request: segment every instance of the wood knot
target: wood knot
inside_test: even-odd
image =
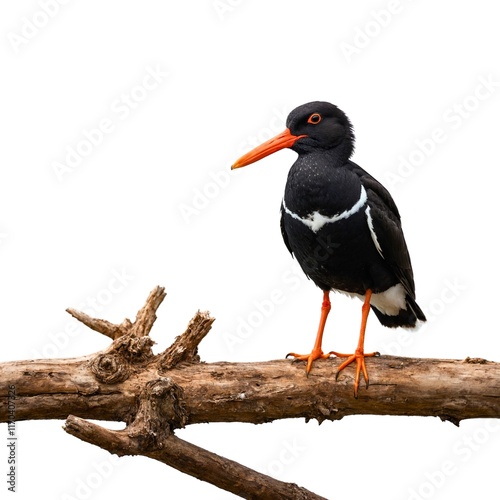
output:
[[[113,350],[118,353],[131,363],[139,363],[145,361],[153,356],[153,353],[151,348],[155,342],[148,336],[143,337],[127,336],[123,336],[113,342]]]
[[[141,448],[150,450],[163,448],[165,439],[172,433],[174,429],[184,427],[188,419],[188,415],[183,400],[183,390],[169,378],[160,378],[147,382],[140,395],[138,411],[133,421],[127,428],[127,433],[129,437],[137,439]]]
[[[146,384],[141,397],[146,397],[149,401],[151,406],[150,411],[156,415],[162,422],[168,422],[172,428],[183,428],[187,422],[187,413],[183,399],[183,389],[169,378],[162,377],[147,383]]]
[[[103,383],[110,384],[114,384],[122,382],[128,378],[130,374],[129,364],[120,355],[113,353],[105,353],[103,354],[99,354],[90,361],[90,369],[98,380]]]

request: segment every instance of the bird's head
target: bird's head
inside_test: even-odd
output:
[[[350,157],[354,149],[354,135],[350,121],[343,111],[334,105],[327,102],[315,101],[297,107],[288,115],[285,131],[269,140],[247,153],[236,161],[231,168],[236,169],[253,163],[283,148],[289,148],[295,151],[300,155],[319,150],[330,151],[340,160],[345,161]]]

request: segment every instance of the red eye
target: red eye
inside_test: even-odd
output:
[[[317,113],[314,113],[308,118],[307,123],[314,124],[318,124],[322,119],[321,115]]]

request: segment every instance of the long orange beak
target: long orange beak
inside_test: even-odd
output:
[[[241,157],[232,165],[231,170],[240,168],[255,162],[275,152],[284,148],[290,147],[299,139],[308,136],[306,135],[302,135],[296,136],[292,135],[288,127],[285,131],[263,143]]]

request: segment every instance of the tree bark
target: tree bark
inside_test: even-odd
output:
[[[127,319],[117,326],[69,308],[68,312],[91,328],[113,339],[108,349],[85,357],[68,359],[18,361],[0,364],[0,422],[41,419],[66,419],[65,431],[118,455],[137,454],[148,456],[245,498],[322,498],[296,485],[278,481],[177,438],[174,429],[201,422],[241,422],[262,423],[284,418],[335,420],[354,414],[432,416],[458,424],[465,418],[500,418],[500,364],[477,358],[457,360],[420,359],[385,356],[366,359],[370,375],[370,388],[360,388],[358,399],[353,398],[353,369],[345,369],[335,382],[335,373],[341,361],[334,359],[316,361],[310,374],[306,377],[304,363],[281,360],[258,363],[201,363],[197,353],[197,346],[209,331],[214,320],[207,312],[197,312],[186,329],[164,353],[153,355],[149,333],[156,318],[155,313],[165,296],[163,288],[157,287],[151,294],[133,322]],[[85,420],[85,419],[123,421],[128,426],[122,431],[109,430]],[[15,415],[11,412],[12,387],[15,391]]]

